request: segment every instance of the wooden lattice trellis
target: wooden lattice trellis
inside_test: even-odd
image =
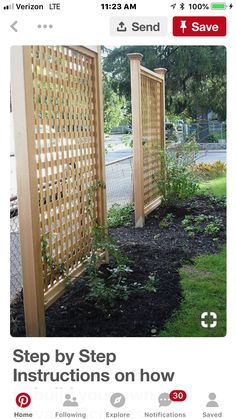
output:
[[[12,48],[12,93],[15,122],[16,151],[19,211],[21,237],[25,315],[28,336],[45,335],[44,309],[58,297],[65,287],[65,279],[58,273],[52,272],[42,258],[40,247],[43,240],[47,240],[48,251],[52,259],[59,265],[64,264],[67,274],[77,276],[83,269],[83,259],[91,253],[91,230],[94,221],[91,216],[91,210],[99,224],[105,225],[106,219],[105,193],[103,188],[95,185],[104,183],[103,127],[101,105],[100,53],[98,49],[69,46],[33,46]]]
[[[134,187],[135,209],[135,219],[136,227],[142,227],[144,224],[144,217],[159,205],[161,201],[154,179],[156,174],[160,168],[161,163],[160,152],[165,147],[165,105],[164,101],[165,73],[166,70],[161,68],[157,69],[153,72],[140,65],[142,54],[128,54],[131,65],[131,84],[133,133],[134,153]]]

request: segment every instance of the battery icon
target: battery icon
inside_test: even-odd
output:
[[[211,3],[211,9],[214,10],[225,10],[227,6],[226,7],[226,3],[214,2],[216,3]]]

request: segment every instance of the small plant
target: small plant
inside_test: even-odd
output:
[[[174,215],[172,213],[168,213],[159,223],[160,228],[166,228],[170,226],[174,219]]]
[[[85,298],[86,300],[91,302],[95,302],[96,306],[100,308],[103,312],[108,313],[112,308],[118,300],[127,300],[129,296],[129,291],[127,285],[118,283],[116,284],[108,284],[103,277],[98,277],[96,281],[92,283],[88,282],[88,286],[89,290]]]
[[[216,217],[215,218],[212,222],[211,222],[207,224],[204,230],[205,234],[211,236],[215,237],[220,231],[222,228],[222,223],[220,219]]]
[[[108,227],[114,227],[123,226],[121,225],[127,226],[132,224],[132,216],[134,208],[132,203],[125,206],[121,206],[120,204],[114,204],[108,211]]]
[[[220,219],[220,218],[212,216],[207,216],[203,214],[201,214],[197,216],[185,216],[185,217],[182,221],[182,225],[190,237],[194,237],[195,235],[196,234],[201,233],[214,237],[219,233],[222,228],[222,223]]]
[[[60,276],[64,278],[68,278],[68,276],[66,273],[66,266],[64,262],[58,263],[55,258],[54,258],[50,255],[49,248],[49,233],[42,235],[41,244],[41,252],[42,258],[46,266],[49,273],[52,274],[52,273],[56,275]]]
[[[222,196],[218,197],[214,195],[208,195],[208,197],[210,205],[214,208],[214,207],[218,207],[224,209],[226,208],[226,196]]]
[[[158,280],[155,273],[150,273],[146,282],[144,286],[143,285],[143,290],[149,293],[156,293],[157,291],[157,284]]]
[[[195,234],[200,233],[203,231],[203,223],[207,221],[208,220],[208,216],[203,215],[205,214],[201,214],[197,216],[186,216],[182,222],[182,224],[185,230],[188,234],[188,235],[193,237]]]
[[[85,262],[86,264],[86,269],[85,276],[87,280],[88,293],[86,294],[85,299],[89,301],[94,301],[97,306],[105,312],[111,311],[110,310],[117,300],[121,299],[125,300],[129,297],[129,292],[124,280],[125,280],[127,275],[131,270],[127,265],[128,259],[124,256],[123,256],[116,243],[108,234],[102,226],[96,224],[92,229],[92,246],[91,253]],[[108,252],[113,259],[114,267],[107,269],[110,273],[106,279],[104,277],[100,269],[100,266],[104,258],[104,252]]]

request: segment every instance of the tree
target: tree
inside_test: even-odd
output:
[[[104,68],[106,72],[110,74],[112,87],[119,90],[120,93],[126,96],[127,100],[130,100],[130,72],[127,54],[133,52],[137,52],[143,54],[142,64],[150,69],[161,67],[167,68],[166,87],[166,108],[168,112],[176,114],[183,114],[187,117],[202,119],[206,119],[208,111],[213,111],[218,114],[220,119],[224,120],[226,115],[226,51],[225,47],[219,46],[122,46],[122,47],[112,49],[104,59]]]
[[[109,133],[112,128],[116,127],[123,122],[125,122],[125,115],[127,104],[126,98],[118,93],[112,86],[111,81],[111,77],[104,72],[103,75],[103,86],[104,108],[104,129],[105,133]]]

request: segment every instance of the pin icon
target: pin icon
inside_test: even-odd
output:
[[[184,35],[185,29],[187,29],[186,20],[181,20],[181,24],[180,29],[182,29],[182,32]]]
[[[31,398],[29,394],[25,393],[19,393],[16,397],[16,405],[17,403],[18,407],[25,408],[29,406],[31,402]]]

